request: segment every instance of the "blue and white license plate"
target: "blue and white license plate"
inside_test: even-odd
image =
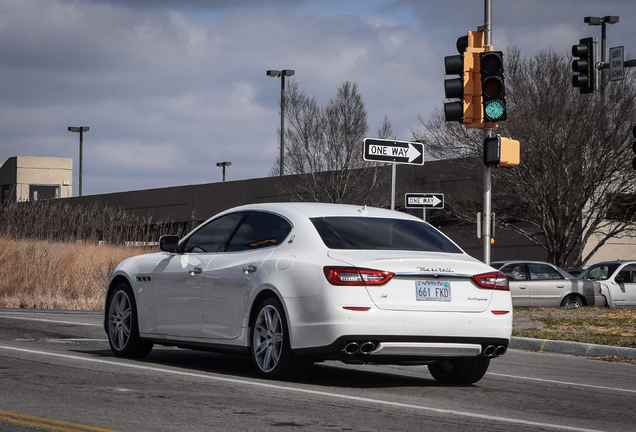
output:
[[[451,302],[451,286],[449,281],[416,281],[416,301],[440,301]]]

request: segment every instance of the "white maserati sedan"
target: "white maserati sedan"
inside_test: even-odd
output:
[[[315,361],[336,360],[353,364],[426,364],[432,376],[439,382],[469,384],[482,379],[492,359],[506,352],[512,332],[512,305],[507,276],[464,253],[456,244],[428,223],[405,213],[362,206],[314,203],[274,203],[239,206],[214,216],[182,239],[164,235],[160,240],[161,252],[131,257],[118,265],[110,278],[106,298],[104,324],[112,351],[116,356],[141,358],[149,354],[154,344],[250,355],[258,372],[266,378],[285,379],[301,376]]]

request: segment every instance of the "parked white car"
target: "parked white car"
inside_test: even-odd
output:
[[[560,307],[605,306],[605,301],[599,292],[599,286],[595,281],[578,279],[564,270],[546,262],[516,260],[490,263],[492,267],[501,270],[509,278],[513,307]]]
[[[104,324],[112,351],[119,357],[145,357],[154,344],[229,352],[250,355],[260,375],[270,378],[287,378],[301,374],[315,361],[330,359],[349,363],[426,364],[436,381],[472,384],[483,377],[492,358],[502,355],[507,349],[512,329],[512,304],[506,276],[466,254],[446,236],[422,220],[404,213],[360,206],[309,203],[281,203],[240,206],[214,216],[181,240],[172,235],[160,238],[162,252],[132,257],[119,264],[110,278],[106,299]]]
[[[595,264],[586,269],[583,273],[579,275],[579,278],[587,280],[597,281],[600,285],[601,294],[604,296],[608,306],[612,307],[621,306],[636,306],[636,261],[610,261]]]

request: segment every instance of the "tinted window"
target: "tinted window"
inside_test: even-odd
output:
[[[291,226],[289,222],[279,216],[270,213],[258,212],[251,212],[244,220],[230,241],[226,250],[228,252],[248,250],[278,245],[285,239],[291,230]]]
[[[246,212],[239,212],[226,215],[222,217],[213,220],[193,233],[191,236],[187,238],[185,243],[182,247],[183,252],[193,252],[197,253],[204,252],[217,252],[222,249],[231,235],[236,229],[239,223],[245,216]]]
[[[395,219],[351,217],[326,217],[311,219],[326,246],[333,249],[399,250],[410,250],[455,253],[461,253],[460,249],[436,229],[425,223],[415,221]]]

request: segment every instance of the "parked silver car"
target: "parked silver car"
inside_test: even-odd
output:
[[[491,263],[491,266],[506,274],[510,282],[510,290],[514,307],[560,307],[605,306],[605,300],[599,291],[600,285],[596,282],[589,280],[578,279],[565,271],[549,263],[532,261],[504,261]]]

